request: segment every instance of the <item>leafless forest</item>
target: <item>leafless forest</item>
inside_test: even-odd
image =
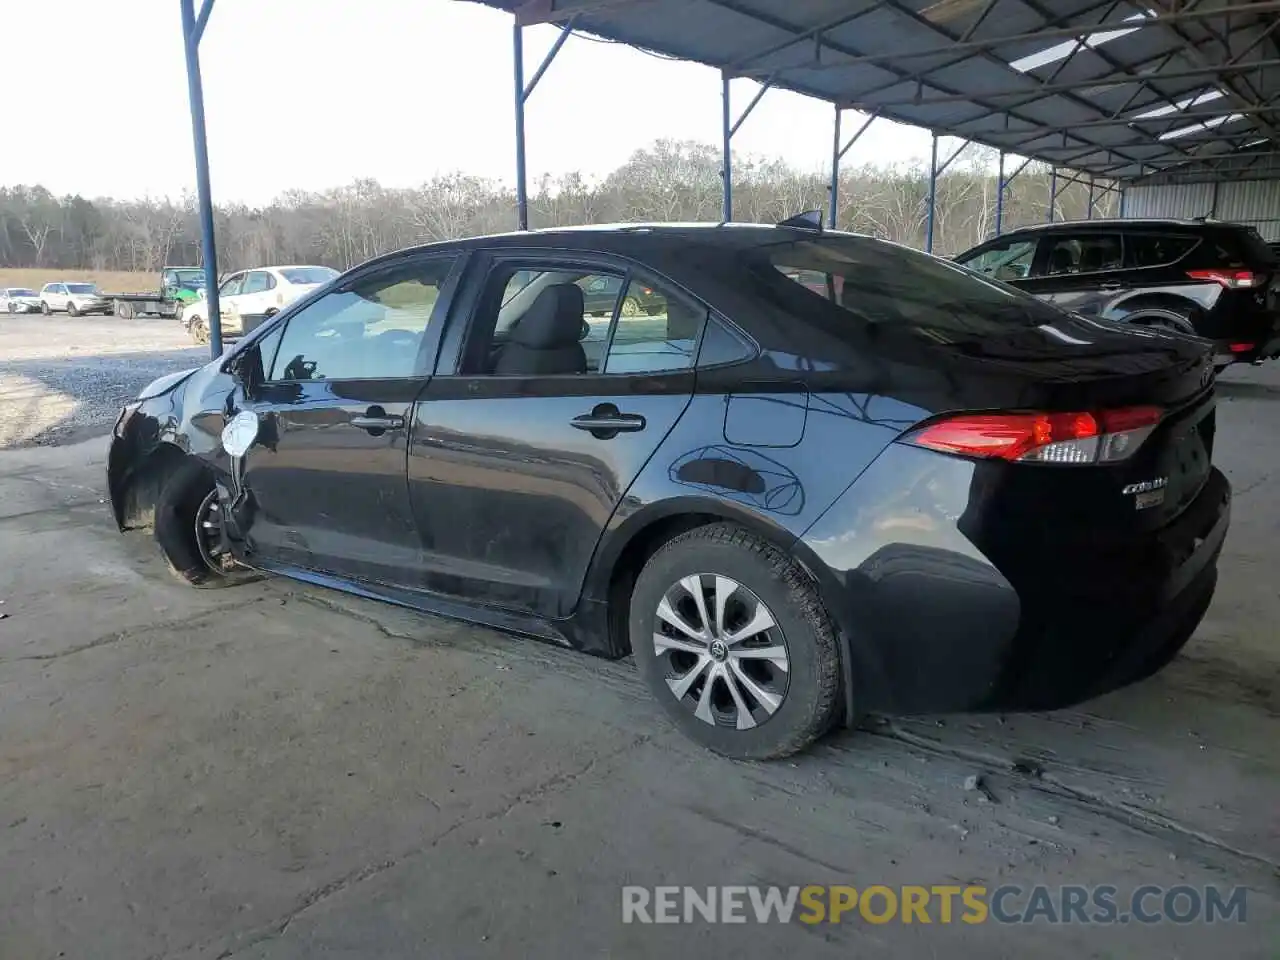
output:
[[[415,188],[388,188],[368,179],[320,192],[286,191],[265,208],[223,203],[217,210],[217,238],[221,263],[227,270],[266,263],[313,262],[345,268],[380,253],[421,242],[513,229],[515,202],[510,186],[461,173],[436,177]],[[41,186],[0,188],[0,266],[153,272],[165,264],[198,264],[198,227],[194,197],[118,201],[110,198],[56,197]],[[544,178],[530,185],[530,218],[532,227],[630,221],[715,221],[721,217],[721,184],[719,148],[702,143],[659,140],[598,182],[576,174]],[[864,166],[844,169],[840,185],[839,223],[842,228],[923,247],[926,227],[928,169],[919,165],[894,167]],[[994,233],[996,204],[995,159],[991,152],[972,146],[938,179],[934,252],[957,253]],[[827,175],[799,171],[779,161],[734,156],[734,219],[773,223],[803,210],[828,207]],[[1004,229],[1047,218],[1050,172],[1032,165],[1013,181],[1005,195]],[[1057,205],[1058,219],[1086,216],[1088,186],[1076,182],[1063,187]],[[1114,194],[1106,194],[1095,209],[1100,216],[1114,210]]]

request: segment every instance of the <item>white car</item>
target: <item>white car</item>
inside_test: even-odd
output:
[[[263,319],[273,315],[294,301],[338,276],[340,272],[329,267],[312,265],[286,265],[256,268],[235,273],[225,278],[219,286],[219,312],[223,337],[230,339],[241,336]],[[197,343],[207,343],[209,338],[207,302],[202,291],[200,298],[185,305],[178,316]]]
[[[45,285],[39,295],[41,311],[46,315],[64,311],[73,317],[89,313],[98,313],[109,315],[112,311],[112,302],[101,294],[94,284],[86,282],[53,282]]]
[[[0,311],[6,311],[11,314],[33,312],[38,312],[41,308],[41,301],[39,296],[33,289],[18,287],[0,288]]]

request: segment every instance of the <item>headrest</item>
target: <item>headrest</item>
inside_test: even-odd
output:
[[[511,342],[535,349],[552,349],[577,344],[581,338],[584,309],[583,291],[574,283],[559,283],[548,286],[540,292],[532,305],[512,330]]]

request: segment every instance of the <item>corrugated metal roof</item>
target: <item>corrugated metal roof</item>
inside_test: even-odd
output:
[[[1280,0],[1206,0],[1190,5],[1175,0],[869,0],[477,0],[514,13],[524,23],[552,22],[664,55],[700,62],[828,101],[1099,176],[1121,180],[1211,180],[1223,177],[1280,178]]]

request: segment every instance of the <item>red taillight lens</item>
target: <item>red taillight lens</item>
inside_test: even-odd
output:
[[[1243,342],[1239,343],[1229,343],[1229,350],[1234,353],[1242,353],[1251,351],[1256,347],[1256,343]]]
[[[1151,405],[1095,412],[1066,413],[1024,412],[958,415],[931,423],[908,437],[911,443],[932,449],[967,456],[1061,464],[1087,464],[1120,460],[1129,457],[1154,429],[1162,416],[1162,410]]]
[[[1243,269],[1208,269],[1188,271],[1187,275],[1193,279],[1217,282],[1225,289],[1240,288],[1250,288],[1260,285],[1260,277],[1251,270]]]

